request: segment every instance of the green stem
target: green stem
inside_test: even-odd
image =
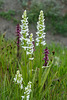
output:
[[[25,60],[25,67],[24,65],[25,69],[24,67],[25,79],[26,84],[27,82],[27,65],[26,67],[27,63],[26,65],[27,60],[26,55],[26,50],[25,52],[25,57],[24,62]]]
[[[30,75],[30,82],[32,78],[32,61],[30,59],[29,63]],[[28,58],[33,58],[31,56]]]
[[[41,48],[42,48],[40,44],[40,62],[39,73],[39,86],[41,85],[41,81],[42,69],[42,65],[41,67],[42,63],[41,58],[42,53],[41,52]]]

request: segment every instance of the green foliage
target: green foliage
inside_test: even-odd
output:
[[[67,1],[65,0],[61,0],[61,2],[65,4],[66,5],[67,5]]]
[[[15,11],[11,10],[7,11],[9,12],[0,12],[0,16],[8,20],[11,20],[13,15],[14,17],[15,15]]]
[[[20,20],[15,19],[17,18],[12,18],[14,24],[16,24],[20,23]]]
[[[29,19],[28,17],[29,23],[33,22],[37,22],[40,11],[42,9],[42,5],[35,3],[33,5],[32,4],[29,12],[28,10],[28,15]]]
[[[3,6],[4,2],[1,0],[0,1],[0,10]]]
[[[22,7],[26,7],[28,4],[28,0],[18,0],[21,4]]]
[[[67,71],[67,49],[66,47],[62,47],[58,44],[52,44],[43,46],[39,45],[40,46],[35,46],[35,50],[32,56],[34,56],[34,58],[33,60],[29,60],[30,55],[26,55],[26,51],[21,47],[21,44],[19,44],[19,50],[17,47],[17,40],[12,41],[8,40],[9,41],[5,40],[5,34],[7,33],[5,33],[1,36],[0,37],[0,88],[0,100],[21,100],[21,97],[22,95],[25,96],[24,90],[25,92],[28,87],[27,86],[27,85],[30,80],[31,82],[31,87],[30,85],[32,92],[31,90],[30,96],[30,100],[45,100],[43,99],[50,100],[66,100],[67,81],[67,77],[66,79],[67,74],[66,69]],[[49,55],[48,66],[44,66],[44,68],[42,67],[44,63],[44,60],[42,60],[44,55],[43,56],[43,51],[47,46],[49,50]],[[48,16],[50,16],[50,20],[54,26],[54,22],[52,21],[56,21],[57,22],[63,20],[66,22],[65,18],[67,18],[67,16],[64,17],[64,18],[54,15],[54,17],[51,13],[52,16],[51,17],[49,13]],[[18,77],[22,76],[23,78],[23,80],[18,84],[17,84],[14,82],[15,78],[15,74],[17,70],[19,70],[21,74],[20,76],[18,73]],[[23,89],[22,91],[19,87],[19,85],[23,84]],[[17,54],[19,51],[19,56],[17,56]],[[10,12],[9,12],[10,14],[12,13]],[[25,97],[24,100],[26,100]],[[25,88],[26,86],[27,88]],[[25,32],[25,29],[24,30]]]
[[[17,24],[21,22],[15,18],[13,17],[17,14],[16,13],[14,10],[10,10],[7,12],[2,12],[4,11],[0,12],[0,16],[4,18],[9,21],[12,20],[14,24]]]
[[[47,20],[46,25],[47,25],[47,30],[49,31],[51,29],[51,31],[53,34],[60,34],[60,35],[67,36],[67,28],[66,27],[67,27],[67,15],[64,16],[55,16],[55,15],[49,15],[48,18],[46,19]],[[48,19],[49,18],[49,19]],[[49,20],[49,21],[48,21]]]
[[[38,86],[39,64],[39,60],[40,62],[39,56],[36,56],[40,54],[39,50],[39,47],[36,47],[36,51],[34,52],[34,56],[35,60],[32,62],[33,68],[32,85],[32,91],[30,95],[30,100],[45,100],[43,99],[50,100],[65,100],[67,99],[66,95],[67,85],[67,48],[63,47],[62,47],[58,44],[53,44],[55,43],[48,45],[48,47],[50,54],[49,59],[53,59],[55,56],[59,57],[60,61],[59,66],[58,65],[54,65],[54,62],[51,66],[51,67],[44,69],[42,69],[42,70],[41,87]],[[0,36],[0,100],[21,100],[21,96],[22,96],[24,92],[24,88],[22,91],[19,87],[17,83],[16,85],[13,81],[14,76],[15,78],[15,74],[17,70],[18,69],[19,69],[23,77],[24,67],[25,67],[24,64],[24,52],[20,46],[20,58],[21,58],[19,63],[19,67],[17,69],[17,58],[16,53],[17,55],[17,50],[16,41],[9,41],[11,40],[6,41],[4,38],[5,34],[2,36]],[[55,55],[52,54],[52,51],[55,50]],[[28,64],[29,62],[27,58],[27,60],[27,67],[28,69]],[[26,86],[25,82],[24,85]],[[45,49],[45,47],[42,48]],[[43,57],[43,54],[42,55]]]
[[[61,21],[59,21],[59,24],[57,20],[56,27],[54,24],[56,32],[56,33],[61,34],[64,36],[67,36],[67,15],[63,17]]]
[[[38,18],[38,13],[39,15],[40,10],[43,10],[46,16],[51,15],[56,15],[54,16],[59,15],[62,13],[60,11],[62,10],[63,6],[61,6],[59,1],[53,0],[43,0],[43,2],[40,1],[38,4],[38,0],[36,3],[35,1],[33,2],[32,3],[29,10],[29,16],[28,14],[29,18],[29,22],[36,22]]]
[[[59,34],[65,36],[67,36],[67,27],[66,29],[67,25],[67,15],[62,16],[61,13],[61,11],[64,6],[62,4],[62,7],[60,1],[52,0],[43,0],[43,2],[38,3],[37,1],[36,4],[34,0],[34,3],[33,1],[28,12],[28,14],[29,20],[28,18],[30,24],[31,23],[36,23],[38,20],[38,16],[41,9],[45,12],[44,13],[46,21],[46,27],[47,25],[46,30],[47,31],[49,31],[53,34]]]

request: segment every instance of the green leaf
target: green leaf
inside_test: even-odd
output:
[[[57,72],[53,75],[51,82],[50,80],[48,86],[43,92],[42,91],[40,98],[41,96],[40,100],[43,100],[43,98],[48,90],[49,90],[49,88],[51,85],[55,76],[56,76]]]

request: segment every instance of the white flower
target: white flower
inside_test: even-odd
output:
[[[41,45],[39,44],[44,45],[46,44],[45,41],[45,34],[47,33],[44,32],[45,28],[44,21],[45,20],[44,17],[43,11],[41,9],[39,17],[39,21],[37,23],[37,30],[36,34],[37,34],[36,42],[36,46]]]
[[[59,57],[55,56],[55,59],[58,60],[59,60]]]
[[[28,45],[26,53],[28,53],[26,54],[32,56],[29,58],[32,58],[33,61],[32,55],[34,50],[33,47],[34,47],[33,43],[34,39],[33,38],[33,34],[31,33],[27,42]],[[30,59],[30,60],[31,60],[32,59]]]
[[[20,88],[23,89],[23,84],[22,85],[21,83]]]
[[[29,60],[33,60],[35,58],[29,58]]]
[[[65,52],[64,49],[62,53],[64,56]]]
[[[22,96],[21,95],[22,99],[22,100],[26,97]]]
[[[29,100],[30,96],[31,95],[27,95],[27,100]]]
[[[29,35],[28,23],[27,19],[28,19],[26,12],[26,10],[25,10],[22,16],[21,25],[20,24],[21,29],[20,34],[21,34],[21,38],[20,38],[22,45],[22,49],[23,47],[25,51],[28,46],[27,44],[28,38],[27,38]]]
[[[27,46],[22,46],[24,49],[25,51],[27,48]]]
[[[15,82],[20,85],[20,88],[23,89],[23,87],[22,80],[23,82],[22,73],[21,75],[19,70],[18,70],[15,76],[14,81]]]
[[[46,44],[45,41],[43,41],[40,43],[44,46]]]
[[[40,45],[38,44],[40,43],[36,43],[36,46]]]
[[[59,66],[60,61],[59,57],[55,56],[55,65]]]
[[[46,68],[51,66],[42,66],[42,68]]]
[[[32,91],[31,88],[31,84],[33,83],[29,81],[27,87],[25,87],[24,97],[23,95],[22,98],[24,98],[26,95],[26,100],[29,100],[31,91]],[[23,100],[24,99],[22,99],[22,100]]]
[[[17,74],[21,73],[19,72],[21,71],[17,70]]]

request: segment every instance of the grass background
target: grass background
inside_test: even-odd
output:
[[[39,48],[35,47],[36,51],[34,53],[34,58],[35,58],[33,62],[33,70],[36,70],[33,72],[32,83],[33,83],[32,90],[33,90],[30,96],[30,100],[66,100],[67,98],[67,48],[62,46],[58,44],[51,43],[50,45],[46,45],[48,48],[50,53],[49,56],[50,62],[55,56],[59,57],[59,60],[58,65],[55,65],[55,60],[54,62],[50,69],[48,68],[44,69],[42,75],[42,87],[44,84],[44,79],[45,81],[45,85],[43,89],[39,93],[40,88],[38,86],[38,79],[39,61],[40,61],[39,57],[40,51],[39,53]],[[24,52],[22,48],[20,46],[20,56],[19,67],[17,68],[17,61],[18,63],[17,55],[17,51],[16,40],[13,41],[4,39],[4,36],[0,36],[0,100],[21,100],[21,96],[24,95],[24,88],[22,91],[19,87],[19,85],[18,85],[13,82],[13,77],[14,79],[17,70],[18,68],[19,69],[23,76],[24,80],[25,80],[24,75]],[[61,15],[60,10],[62,6],[58,6],[57,3],[58,5],[57,1],[55,0],[53,0],[57,2],[49,2],[45,4],[49,6],[45,6],[41,3],[42,4],[38,4],[32,3],[32,5],[28,7],[27,5],[27,1],[25,2],[18,0],[18,2],[22,2],[22,9],[27,9],[28,13],[28,15],[29,19],[28,19],[30,24],[32,23],[36,23],[38,19],[39,13],[41,9],[44,11],[45,18],[46,20],[45,25],[46,23],[46,31],[49,31],[53,34],[61,34],[59,35],[67,36],[67,14],[63,15]],[[12,10],[7,10],[9,11],[1,11],[0,13],[0,17],[1,17],[9,21],[13,21],[14,24],[20,23],[20,21],[19,19],[15,18],[16,14],[17,14],[21,16],[22,14],[21,10],[18,14],[16,11]],[[3,9],[4,2],[3,2],[0,0],[0,9]],[[44,57],[43,52],[44,52],[43,50],[47,47],[43,47],[42,52],[42,58]],[[52,54],[52,51],[56,52],[55,53],[55,55]],[[62,2],[66,4],[66,2],[67,1],[63,0],[65,2]],[[27,61],[27,67],[28,65],[28,59]],[[44,62],[45,61],[42,61],[42,65]],[[26,84],[25,84],[24,87],[28,85]],[[45,78],[46,76],[46,80]],[[54,8],[56,9],[53,9]],[[28,80],[27,81],[28,83]]]
[[[51,67],[45,82],[45,87],[39,94],[38,81],[38,76],[37,72],[38,74],[39,62],[39,48],[35,47],[34,58],[35,58],[33,62],[33,67],[34,71],[36,69],[36,71],[32,72],[34,73],[32,78],[33,86],[33,90],[30,96],[30,100],[66,100],[67,98],[67,48],[65,47],[63,47],[58,44],[55,44],[53,43],[49,45],[45,45],[48,47],[50,53],[49,55],[49,59],[52,60],[55,56],[59,57],[59,60],[58,65],[55,65],[55,61],[54,63]],[[20,59],[19,66],[17,69],[17,51],[16,40],[14,41],[6,41],[3,37],[2,35],[0,38],[0,100],[21,100],[21,96],[23,95],[24,89],[22,91],[19,87],[19,85],[18,85],[13,82],[13,78],[15,77],[15,74],[18,68],[22,74],[23,76],[23,72],[24,64],[23,66],[24,60],[24,55],[23,50],[20,46]],[[45,70],[45,73],[43,69],[42,77],[42,81],[44,81],[44,79],[46,76],[48,69],[47,67]],[[52,51],[55,51],[55,55],[53,55]],[[42,51],[43,53],[43,49],[47,48],[45,47],[43,47]],[[28,59],[27,61],[27,66],[28,64]],[[44,55],[41,56],[44,57]],[[41,62],[44,63],[44,62],[45,61]],[[35,68],[37,67],[37,69]],[[23,77],[24,79],[24,76]]]

